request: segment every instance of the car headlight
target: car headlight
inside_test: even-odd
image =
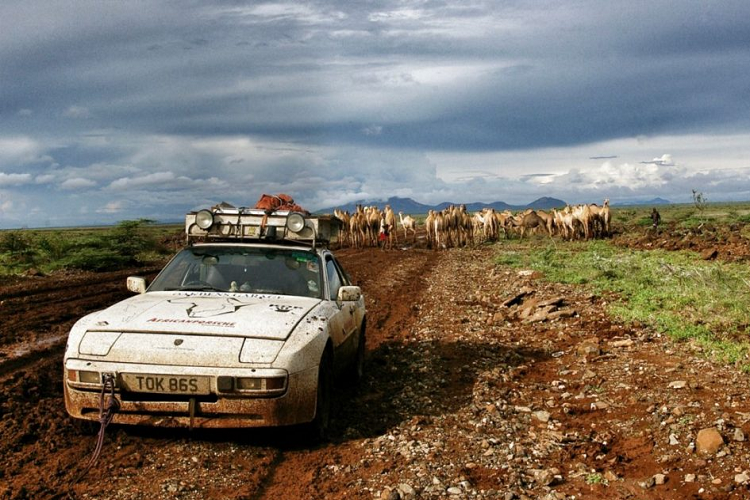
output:
[[[275,396],[283,394],[286,390],[287,380],[287,376],[249,377],[241,377],[221,376],[217,378],[217,387],[220,392],[227,392],[244,393],[248,395],[263,396]]]
[[[201,210],[196,214],[195,221],[199,228],[204,229],[202,230],[207,230],[211,228],[214,222],[214,220],[212,212],[208,210]]]
[[[298,213],[291,213],[287,218],[286,225],[289,230],[295,233],[298,233],[304,229],[305,225],[305,220],[303,216]]]
[[[87,384],[102,384],[102,376],[97,372],[92,372],[80,370],[78,373],[78,381]],[[75,376],[69,378],[74,381],[77,380]]]

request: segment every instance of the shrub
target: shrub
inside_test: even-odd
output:
[[[119,254],[111,249],[102,248],[84,247],[73,251],[65,258],[61,260],[60,264],[65,268],[72,268],[90,271],[105,271],[112,270],[127,266],[131,263],[129,258]]]

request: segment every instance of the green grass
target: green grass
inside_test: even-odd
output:
[[[595,472],[597,473],[591,473],[587,474],[585,478],[585,482],[590,485],[603,484],[608,486],[608,482],[601,473]]]
[[[618,298],[607,307],[614,318],[627,323],[637,322],[648,325],[678,341],[690,340],[697,343],[714,358],[750,370],[750,345],[747,328],[750,323],[750,270],[747,265],[716,261],[706,262],[693,252],[639,251],[615,246],[605,241],[577,242],[553,242],[538,240],[522,245],[508,241],[500,245],[496,261],[499,264],[532,269],[542,272],[547,280],[586,286],[598,294],[613,293]]]
[[[60,269],[77,269],[97,271],[112,270],[162,260],[175,251],[160,243],[165,237],[182,231],[181,226],[156,226],[146,219],[137,221],[123,221],[111,227],[59,229],[30,229],[6,231],[0,231],[0,275],[11,275],[20,274],[32,268],[48,273]]]

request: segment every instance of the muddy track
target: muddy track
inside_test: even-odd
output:
[[[67,417],[63,408],[61,371],[64,335],[78,317],[111,304],[129,295],[124,286],[125,276],[145,273],[140,269],[101,276],[48,278],[41,285],[38,278],[30,278],[27,290],[21,282],[1,291],[6,321],[0,331],[7,350],[24,350],[29,343],[37,346],[20,356],[6,357],[0,367],[0,452],[6,458],[0,479],[8,484],[4,492],[0,486],[0,498],[53,498],[67,490],[67,486],[80,471],[93,448],[96,425],[78,422]],[[356,417],[338,407],[332,426],[332,444],[309,449],[288,440],[284,432],[260,430],[189,433],[180,430],[172,431],[112,427],[100,464],[84,481],[74,487],[75,492],[99,498],[129,498],[108,490],[101,478],[110,476],[109,470],[119,471],[119,481],[127,478],[131,470],[146,477],[133,498],[167,498],[173,489],[188,491],[193,473],[184,471],[183,467],[206,462],[205,475],[222,467],[235,472],[225,485],[221,484],[194,493],[196,498],[306,498],[316,491],[316,469],[327,462],[339,447],[348,448],[344,435]],[[421,297],[431,269],[437,261],[437,254],[424,250],[395,253],[376,250],[358,251],[344,249],[337,253],[355,282],[365,288],[368,312],[367,367],[384,364],[382,345],[400,337],[415,317],[412,307]],[[374,397],[342,385],[339,390],[339,405],[357,398],[370,399]],[[169,477],[180,478],[175,487],[162,485]],[[228,448],[233,451],[225,456],[211,458],[217,451]],[[39,341],[58,337],[57,342],[40,347]],[[383,421],[376,419],[369,423],[382,429]],[[187,449],[191,460],[184,462],[183,451]],[[299,470],[311,471],[300,479]],[[368,428],[366,433],[377,433],[377,428]],[[28,482],[29,477],[42,478]]]
[[[692,345],[675,346],[646,328],[615,324],[605,313],[610,297],[599,297],[577,287],[545,283],[534,274],[494,265],[492,247],[434,252],[416,248],[390,251],[341,249],[336,254],[366,295],[368,315],[366,373],[359,387],[338,384],[329,442],[314,447],[295,440],[287,429],[194,431],[113,426],[107,430],[102,458],[89,474],[71,489],[71,498],[107,500],[166,499],[213,500],[425,498],[632,498],[750,498],[750,448],[744,435],[750,432],[750,383],[730,368],[709,364]],[[52,499],[64,496],[90,456],[96,440],[97,425],[71,420],[65,412],[62,397],[62,348],[54,342],[42,350],[31,351],[0,377],[0,500]],[[23,292],[24,279],[0,291],[6,298],[0,310],[15,330],[0,326],[4,350],[25,345],[16,336],[32,346],[65,333],[73,321],[71,308],[82,315],[125,297],[124,276],[145,273],[132,270],[93,278],[88,288],[80,275],[67,278],[84,293],[64,294],[71,288],[65,278],[28,278],[29,292]],[[725,445],[716,455],[698,455],[693,448],[699,430],[713,426],[722,433]],[[562,303],[560,320],[536,319],[535,304]],[[5,307],[24,297],[37,308]],[[525,297],[511,307],[501,305],[516,295]],[[748,472],[747,484],[736,478]],[[663,484],[651,481],[661,473]],[[29,315],[44,316],[42,323]]]
[[[432,269],[439,260],[439,254],[425,250],[414,250],[391,259],[373,252],[340,251],[338,255],[356,282],[367,291],[367,302],[368,316],[366,365],[369,370],[385,364],[383,345],[403,337],[411,328],[417,316],[412,308],[423,300]],[[357,415],[347,415],[341,406],[377,395],[361,387],[359,392],[339,387],[339,407],[332,425],[332,435],[336,445],[319,447],[315,449],[287,449],[275,460],[264,481],[261,490],[250,498],[257,500],[287,498],[313,498],[321,494],[315,472],[332,463],[340,462],[342,454],[350,458],[358,452],[345,438],[351,419],[356,419]],[[368,427],[369,432],[380,430],[380,422],[373,418]],[[302,470],[311,472],[301,478],[298,473]]]

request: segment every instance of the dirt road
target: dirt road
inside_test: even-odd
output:
[[[76,318],[125,297],[124,276],[145,271],[23,279],[0,288],[0,499],[80,498],[99,499],[193,499],[552,498],[750,498],[750,455],[746,436],[750,429],[750,393],[745,375],[706,362],[692,345],[674,345],[643,327],[612,324],[604,311],[611,297],[594,296],[582,289],[546,283],[536,274],[495,266],[493,247],[436,251],[414,248],[390,251],[345,249],[337,253],[352,277],[366,292],[368,312],[367,373],[358,389],[340,389],[330,443],[306,448],[289,441],[285,432],[249,431],[196,432],[109,427],[102,456],[88,475],[70,489],[95,447],[97,426],[73,421],[65,413],[62,398],[62,353],[65,334]]]

